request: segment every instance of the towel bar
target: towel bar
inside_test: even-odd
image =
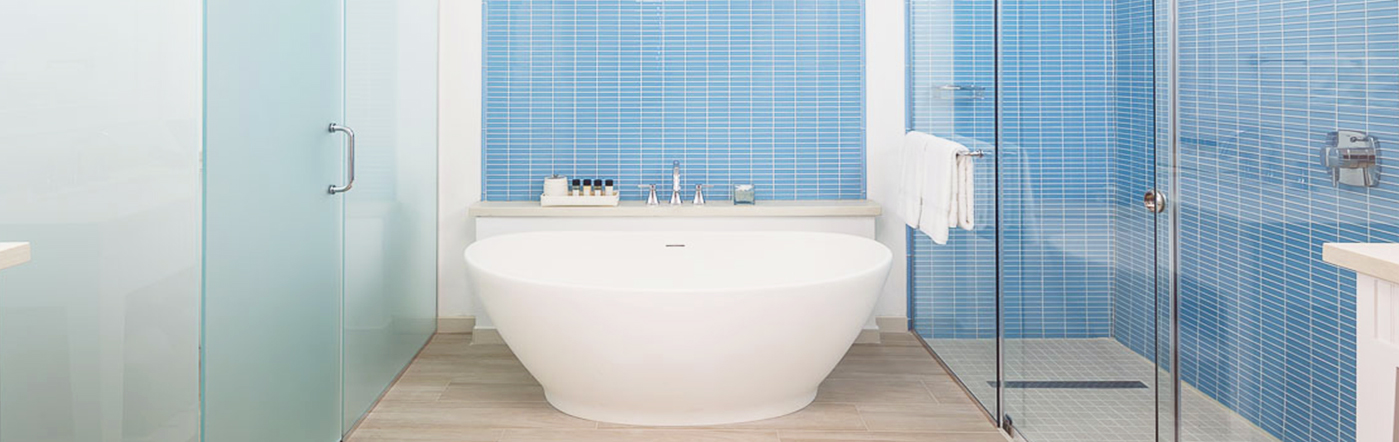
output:
[[[958,152],[956,156],[967,156],[975,158],[981,158],[985,156],[985,152],[978,150],[976,151]]]

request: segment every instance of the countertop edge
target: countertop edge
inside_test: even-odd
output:
[[[686,205],[677,207],[663,206],[649,207],[638,201],[627,201],[616,207],[542,207],[535,201],[503,202],[478,202],[469,207],[468,216],[479,218],[543,218],[554,217],[649,218],[758,217],[875,217],[882,214],[882,207],[876,202],[868,200],[804,200],[760,203],[756,205],[736,205],[726,202],[713,203],[703,206]]]
[[[0,270],[5,269],[29,262],[31,257],[30,247],[30,243],[26,242],[0,242]]]
[[[1377,243],[1324,243],[1323,248],[1323,261],[1344,268],[1381,279],[1394,282],[1399,282],[1399,244]]]

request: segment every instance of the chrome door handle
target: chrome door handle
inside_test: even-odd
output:
[[[1151,189],[1145,194],[1143,200],[1145,206],[1149,213],[1160,213],[1164,211],[1166,207],[1166,201],[1164,193],[1155,189]]]
[[[328,187],[328,193],[332,195],[349,191],[353,186],[355,179],[355,145],[356,141],[354,132],[351,128],[333,123],[328,126],[328,133],[343,132],[347,137],[345,147],[345,174],[347,181],[345,185],[339,186],[332,184]]]

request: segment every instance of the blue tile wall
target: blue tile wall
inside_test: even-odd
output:
[[[486,0],[485,7],[483,198],[487,200],[537,200],[542,178],[552,173],[619,179],[624,199],[642,199],[637,183],[669,183],[671,160],[683,161],[687,183],[756,183],[760,199],[836,199],[865,197],[863,1],[857,0]]]
[[[1045,1],[1041,0],[1002,0],[1001,5],[1001,137],[999,146],[1003,292],[1007,338],[1086,338],[1111,336],[1112,322],[1111,185],[1108,172],[1113,138],[1112,89],[1112,4],[1110,0]]]
[[[1286,441],[1354,441],[1354,273],[1321,262],[1321,245],[1326,242],[1399,242],[1399,187],[1390,174],[1379,188],[1336,188],[1315,160],[1328,132],[1342,128],[1368,131],[1383,140],[1399,139],[1399,3],[1388,1],[1179,0],[1180,140],[1180,280],[1182,374],[1189,382]]]

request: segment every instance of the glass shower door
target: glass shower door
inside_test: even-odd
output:
[[[1158,182],[1158,144],[1154,0],[1118,0],[1111,2],[1042,2],[1035,0],[1001,0],[998,15],[999,120],[998,193],[1000,200],[1000,282],[1003,311],[1003,390],[1005,417],[1017,433],[1034,442],[1123,441],[1158,441],[1158,412],[1169,412],[1172,384],[1161,347],[1170,325],[1159,318],[1169,317],[1169,289],[1164,291],[1158,242],[1167,219],[1153,190]]]
[[[358,166],[355,188],[345,194],[344,393],[344,431],[350,431],[434,332],[436,311],[437,205],[436,118],[437,0],[345,0],[345,90],[346,124],[356,130]]]
[[[327,131],[331,122],[342,122],[342,6],[340,0],[210,0],[205,5],[205,274],[202,359],[203,440],[210,442],[334,442],[341,438],[341,283],[342,197],[327,192],[330,185],[344,183],[344,137]]]

